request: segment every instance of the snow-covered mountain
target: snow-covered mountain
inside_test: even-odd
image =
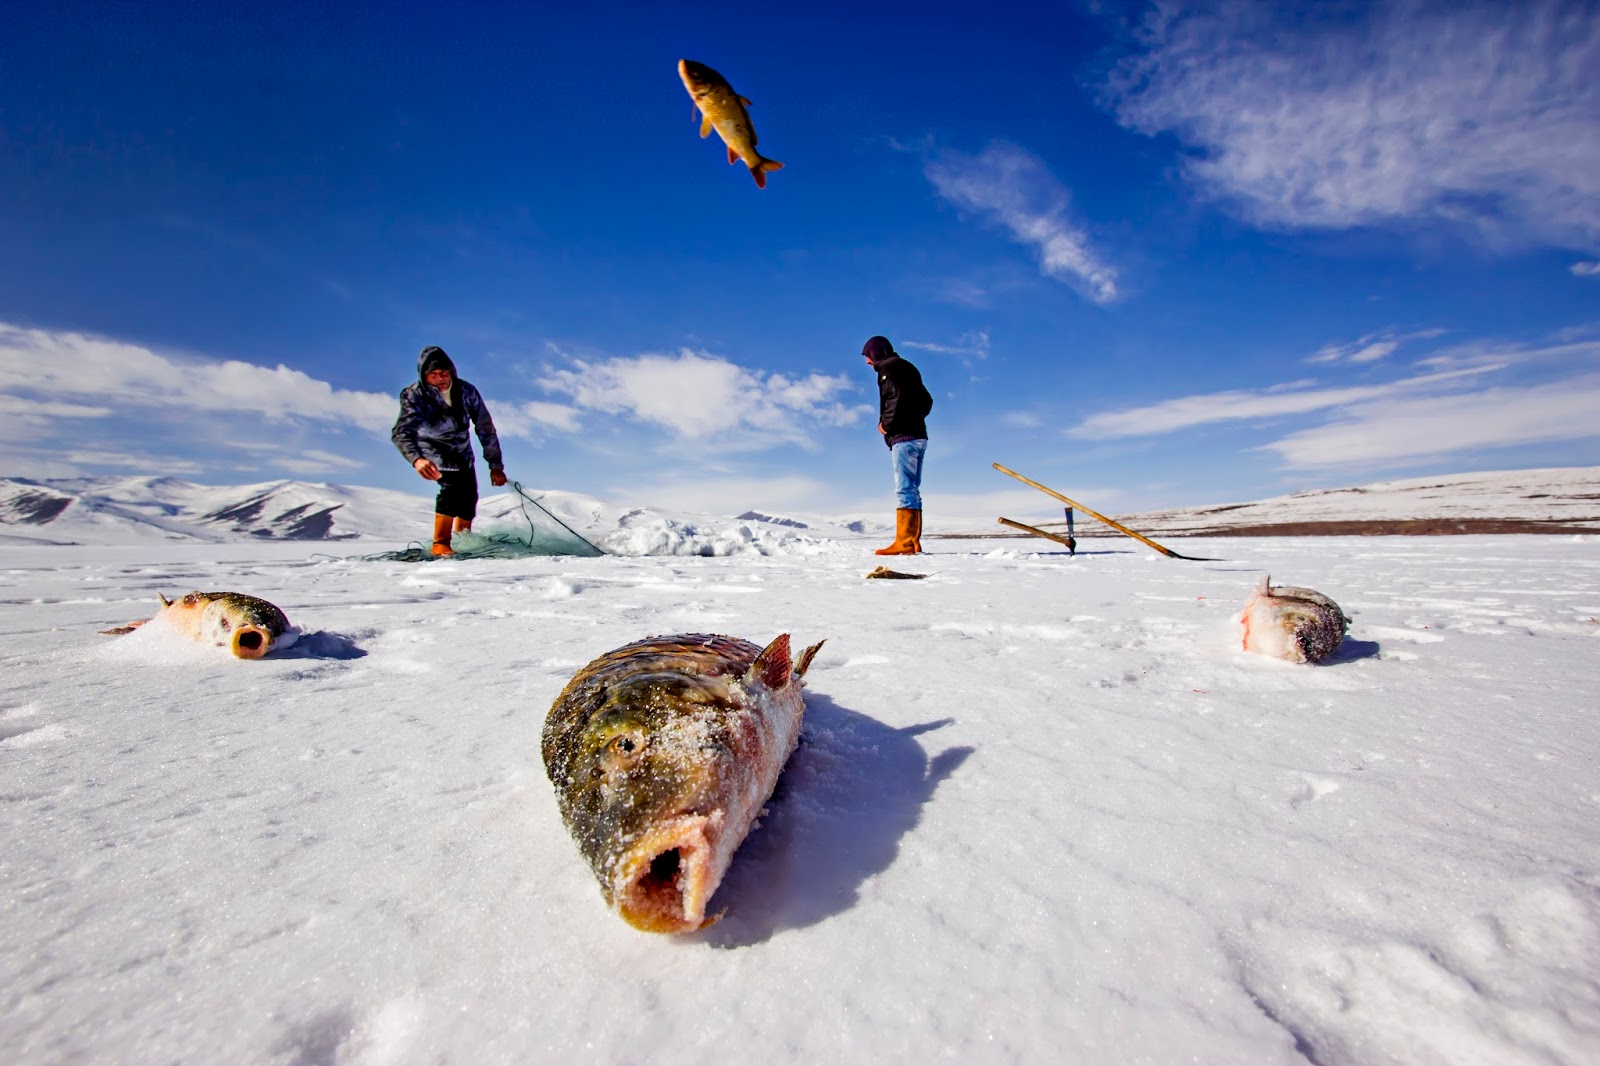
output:
[[[289,480],[237,486],[205,486],[170,478],[129,477],[48,480],[0,479],[0,543],[117,545],[169,541],[229,542],[270,540],[410,542],[427,536],[432,496],[381,489]],[[1181,508],[1112,517],[1151,535],[1177,536],[1499,532],[1600,532],[1600,467],[1474,473],[1381,482],[1360,486],[1305,491],[1254,502]],[[529,490],[554,515],[592,540],[620,554],[726,554],[746,546],[760,553],[777,540],[815,542],[878,535],[888,526],[847,516],[777,515],[751,511],[732,517],[659,512],[565,491]],[[520,520],[521,497],[506,491],[485,497],[480,504],[479,528]],[[970,520],[943,518],[930,514],[929,536],[1006,536],[1008,531]],[[1058,509],[1041,493],[1039,511],[1007,516],[1055,532],[1065,526]],[[1080,513],[1076,530],[1080,536],[1111,535],[1109,528]]]
[[[170,478],[130,477],[44,480],[0,479],[0,537],[12,543],[109,545],[168,540],[223,542],[245,540],[344,540],[373,537],[390,539],[421,528],[429,509],[429,499],[395,491],[285,480],[240,486],[205,486]]]
[[[1469,473],[1378,482],[1360,486],[1310,490],[1253,502],[1168,509],[1129,515],[1108,515],[1141,532],[1171,536],[1248,536],[1545,532],[1549,533],[1600,532],[1600,466]],[[1076,531],[1079,536],[1117,535],[1109,528],[1080,512]],[[1057,533],[1066,525],[1058,507],[1050,521],[1035,521],[1021,514],[1008,517]]]

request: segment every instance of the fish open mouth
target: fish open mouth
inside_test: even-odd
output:
[[[250,625],[243,625],[235,629],[231,637],[231,653],[239,658],[254,659],[264,656],[271,648],[273,639],[270,631],[262,627]]]
[[[704,911],[720,881],[724,862],[719,863],[716,844],[724,820],[721,810],[709,815],[691,815],[674,819],[651,832],[624,857],[618,867],[615,881],[614,902],[623,920],[645,932],[670,933],[692,932],[713,923],[717,916],[707,919]]]

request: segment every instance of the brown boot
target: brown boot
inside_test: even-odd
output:
[[[453,518],[447,515],[435,514],[432,554],[436,556],[447,556],[455,554],[450,544]]]
[[[923,551],[920,538],[922,533],[923,525],[922,519],[923,513],[921,509],[912,510],[912,520],[910,533],[912,552],[919,554]]]
[[[899,507],[896,511],[896,541],[888,547],[876,550],[876,555],[895,555],[914,554],[916,550],[911,533],[914,516],[919,516],[921,512]]]

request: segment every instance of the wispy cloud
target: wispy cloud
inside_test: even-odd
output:
[[[815,374],[800,378],[748,369],[707,352],[683,349],[674,354],[650,354],[592,362],[572,357],[568,368],[549,368],[536,382],[547,391],[571,398],[569,425],[576,427],[579,413],[618,415],[663,428],[682,441],[720,443],[734,437],[753,447],[795,444],[811,448],[811,430],[815,425],[844,426],[860,421],[867,409],[859,405],[848,405],[837,399],[856,388],[852,379]],[[545,413],[553,416],[561,405],[552,405]]]
[[[276,464],[296,474],[309,475],[328,474],[365,468],[366,463],[333,453],[311,448],[296,455],[276,457]]]
[[[1494,241],[1593,248],[1600,239],[1600,67],[1600,18],[1582,1],[1506,4],[1396,3],[1365,6],[1354,19],[1341,7],[1322,13],[1301,7],[1203,2],[1163,4],[1148,24],[1143,53],[1124,64],[1110,89],[1112,105],[1125,125],[1151,134],[1172,131],[1198,152],[1185,165],[1194,181],[1266,226],[1339,228],[1426,219],[1463,223]]]
[[[1096,303],[1109,303],[1118,297],[1117,273],[1092,248],[1086,234],[1069,220],[1069,192],[1037,157],[1017,146],[997,140],[975,156],[949,151],[930,156],[923,167],[925,175],[942,198],[1005,228],[1017,242],[1033,247],[1039,258],[1040,269],[1046,276],[1074,285]]]
[[[1146,406],[1093,415],[1068,431],[1074,437],[1101,439],[1163,434],[1210,423],[1279,417],[1315,412],[1416,389],[1433,386],[1503,368],[1493,363],[1401,379],[1387,384],[1312,389],[1275,387],[1261,390],[1235,390],[1178,398]]]
[[[963,334],[952,344],[946,344],[905,340],[895,342],[899,347],[936,353],[970,357],[980,359],[986,359],[990,349],[990,335],[985,331],[970,331]]]
[[[1444,331],[1434,329],[1403,333],[1390,329],[1369,334],[1351,343],[1327,345],[1305,360],[1313,364],[1341,363],[1358,364],[1372,363],[1387,358],[1409,341],[1420,339],[1431,339],[1442,335]]]
[[[384,394],[339,389],[281,364],[271,368],[234,360],[185,359],[159,353],[147,347],[74,332],[54,332],[0,324],[0,389],[7,390],[7,406],[32,396],[67,397],[97,401],[118,412],[134,408],[177,408],[189,415],[251,413],[273,420],[299,420],[358,427],[387,434],[397,410],[394,398]],[[68,406],[51,413],[49,405],[35,404],[29,409],[35,417],[89,417],[102,409]]]
[[[1593,277],[1600,276],[1600,262],[1594,261],[1581,261],[1571,265],[1570,270],[1575,276],[1584,277]]]
[[[1381,383],[1324,388],[1303,382],[1254,390],[1235,390],[1176,398],[1149,405],[1090,416],[1068,432],[1075,437],[1101,439],[1161,435],[1208,424],[1255,421],[1270,427],[1274,420],[1292,419],[1294,431],[1256,447],[1276,454],[1292,467],[1375,466],[1466,451],[1540,442],[1571,441],[1600,436],[1600,422],[1593,417],[1600,404],[1600,340],[1565,340],[1543,346],[1476,344],[1418,362],[1441,369]],[[1491,375],[1513,372],[1559,378],[1525,386],[1492,383]]]
[[[1302,468],[1395,463],[1471,450],[1600,436],[1600,374],[1528,388],[1496,388],[1465,394],[1409,398],[1389,397],[1352,407],[1336,422],[1296,432],[1263,447],[1282,456],[1288,465]]]

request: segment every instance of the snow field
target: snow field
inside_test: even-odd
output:
[[[889,562],[928,581],[866,581],[873,543],[811,539],[723,556],[369,563],[288,544],[0,549],[0,1058],[13,1063],[144,1061],[276,1063],[832,1060],[1072,1061],[1582,1063],[1600,1059],[1600,640],[1600,560],[1594,539],[1521,537],[1216,540],[1173,546],[1230,561],[1191,564],[1100,539],[1074,559],[1012,541],[928,541],[937,554]],[[689,938],[641,935],[610,914],[561,822],[537,750],[544,713],[573,672],[600,653],[648,634],[699,630],[827,644],[809,672],[804,739],[714,902],[724,921]],[[293,647],[251,663],[146,628],[120,639],[95,635],[194,588],[243,590],[281,605],[303,635]],[[1232,617],[1262,574],[1329,594],[1355,619],[1345,645],[1322,667],[1295,666],[1239,652]]]

